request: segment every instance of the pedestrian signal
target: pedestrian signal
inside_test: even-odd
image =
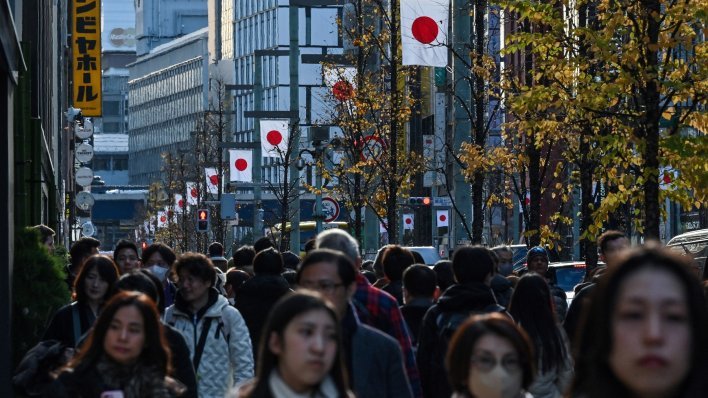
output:
[[[431,198],[429,197],[410,197],[408,201],[409,206],[410,205],[417,206],[430,206],[432,202]]]
[[[197,212],[197,232],[208,232],[210,228],[209,227],[210,222],[209,209],[198,209]]]

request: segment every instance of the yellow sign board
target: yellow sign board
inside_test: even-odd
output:
[[[73,0],[72,14],[73,18],[72,51],[73,91],[73,107],[82,109],[82,116],[101,116],[102,112],[101,65],[101,19],[100,8],[101,0]]]

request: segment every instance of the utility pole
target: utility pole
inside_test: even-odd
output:
[[[290,93],[290,110],[292,113],[290,120],[290,128],[298,130],[298,134],[290,134],[294,141],[289,144],[293,152],[299,149],[299,143],[300,139],[299,134],[299,61],[299,7],[292,3],[289,8],[289,65],[290,79],[289,83]],[[292,203],[293,215],[291,222],[290,250],[295,253],[300,253],[300,193],[299,184]],[[299,172],[296,162],[291,162],[289,169],[291,180],[299,179]]]

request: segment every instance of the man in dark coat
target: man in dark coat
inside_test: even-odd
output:
[[[450,337],[456,328],[470,315],[493,312],[503,312],[504,308],[498,305],[495,297],[490,287],[490,282],[494,274],[494,261],[489,250],[481,246],[459,248],[455,250],[452,263],[453,272],[457,283],[443,292],[437,303],[430,308],[424,316],[418,342],[417,361],[420,371],[423,393],[426,398],[447,397],[451,396],[452,390],[447,380],[447,374],[444,364],[444,359]]]
[[[291,290],[288,283],[281,275],[284,267],[281,254],[273,248],[265,248],[255,256],[253,264],[254,276],[246,281],[235,291],[234,304],[244,318],[251,337],[254,361],[257,361],[257,356],[261,331],[271,309],[280,298]]]

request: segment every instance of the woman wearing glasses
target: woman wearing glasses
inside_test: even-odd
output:
[[[533,380],[534,372],[534,362],[530,340],[527,335],[506,316],[496,313],[474,316],[461,325],[452,337],[446,360],[449,381],[454,391],[453,398],[473,397],[478,398],[528,398],[532,396],[525,392]]]

